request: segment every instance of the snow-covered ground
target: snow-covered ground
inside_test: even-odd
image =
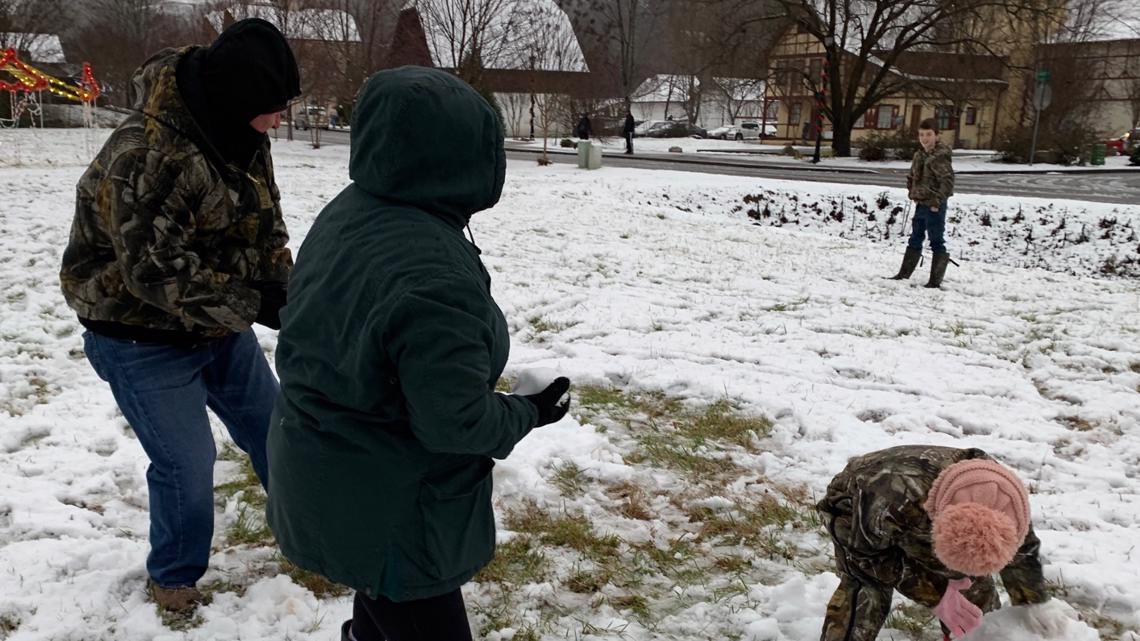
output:
[[[1140,291],[1134,278],[1093,276],[1093,268],[1126,245],[1091,241],[1051,254],[1050,271],[1005,263],[1002,233],[985,234],[981,222],[954,222],[950,243],[969,258],[951,269],[941,292],[882,278],[898,269],[901,241],[870,242],[867,213],[833,223],[823,205],[842,195],[860,198],[871,212],[885,190],[625,169],[584,170],[512,162],[502,202],[471,224],[513,333],[509,376],[531,366],[552,366],[572,376],[577,390],[571,418],[531,434],[495,472],[503,564],[465,588],[474,628],[490,641],[547,639],[814,641],[836,576],[809,505],[851,455],[897,444],[924,443],[983,447],[1015,468],[1026,478],[1049,580],[1108,639],[1140,640],[1140,361]],[[186,629],[169,629],[143,594],[147,528],[145,458],[110,395],[83,358],[79,327],[58,291],[57,274],[72,215],[74,185],[105,132],[0,132],[0,297],[0,637],[13,641],[81,640],[334,639],[351,610],[348,596],[318,597],[277,568],[272,546],[235,543],[229,535],[246,519],[241,493],[219,500],[214,557],[207,577],[214,599]],[[319,210],[346,182],[347,147],[281,143],[273,155],[295,250]],[[1117,226],[1140,223],[1140,207],[962,196],[955,206],[1013,220],[1067,210],[1069,223],[1115,216]],[[941,638],[928,614],[907,608],[894,615],[879,641]],[[808,224],[764,225],[763,204],[795,210]],[[217,483],[233,482],[240,471],[229,461],[218,464]],[[905,198],[899,190],[886,190],[887,213]],[[263,347],[272,353],[276,333],[258,328]]]
[[[719,159],[734,158],[741,161],[791,165],[809,163],[815,147],[796,144],[794,148],[802,154],[799,159],[782,154],[782,146],[751,141],[681,138],[637,138],[634,142],[636,153],[668,153],[672,147],[679,147],[685,155],[713,156]],[[1126,156],[1107,157],[1101,166],[1066,167],[1039,163],[1033,165],[995,162],[996,152],[989,150],[955,150],[954,170],[961,172],[982,173],[1005,172],[1046,173],[1071,170],[1111,170],[1132,169]],[[910,161],[896,160],[869,162],[857,158],[831,158],[823,157],[819,166],[826,168],[873,170],[909,170]],[[612,137],[602,140],[594,139],[594,144],[603,144],[603,154],[617,154],[625,151],[625,142],[622,138]],[[542,149],[542,139],[534,141],[511,140],[507,143],[513,147]],[[547,139],[548,151],[569,153],[575,150],[560,148],[560,139]],[[825,141],[824,150],[829,147]]]

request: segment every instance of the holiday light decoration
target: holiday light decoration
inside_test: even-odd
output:
[[[15,77],[16,83],[0,80],[0,91],[17,92],[37,92],[46,90],[55,95],[81,103],[92,103],[102,92],[95,78],[90,63],[83,63],[82,82],[78,85],[58,79],[20,60],[16,50],[9,48],[0,57],[0,71],[4,71]]]

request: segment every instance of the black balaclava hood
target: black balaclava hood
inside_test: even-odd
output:
[[[286,39],[276,27],[264,20],[253,18],[234,23],[221,34],[210,47],[202,51],[198,62],[203,101],[204,114],[195,114],[211,142],[226,160],[245,169],[265,139],[265,135],[256,131],[249,123],[255,117],[284,110],[290,101],[301,93],[299,72],[295,58]]]

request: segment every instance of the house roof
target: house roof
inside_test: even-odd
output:
[[[531,56],[534,30],[532,25],[533,21],[548,19],[552,20],[551,33],[546,39],[550,41],[565,39],[569,49],[562,60],[556,61],[547,56],[538,55],[534,62],[534,71],[559,71],[582,72],[589,71],[580,43],[569,18],[556,0],[505,0],[499,13],[496,17],[492,29],[511,29],[515,36],[508,38],[509,44],[496,54],[494,59],[482,61],[488,69],[531,71]],[[433,65],[442,68],[450,68],[456,65],[451,50],[452,42],[440,26],[433,23],[424,7],[418,7]],[[414,2],[408,1],[406,7],[414,6]]]
[[[1005,65],[1003,59],[994,55],[925,51],[908,51],[899,56],[895,63],[894,67],[897,72],[914,80],[963,81],[1005,81]],[[880,57],[883,52],[877,52]]]

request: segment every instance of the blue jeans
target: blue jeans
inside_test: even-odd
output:
[[[223,422],[236,444],[249,455],[263,487],[267,486],[266,441],[270,418],[279,387],[252,330],[192,348],[109,338],[89,331],[83,334],[85,352],[96,373],[109,384],[117,403],[151,462],[146,474],[149,491],[151,549],[146,564],[151,579],[163,588],[193,585],[205,573],[210,555],[214,514],[213,469],[217,453],[207,413],[208,406]]]
[[[916,205],[911,234],[908,244],[908,248],[917,251],[922,251],[924,236],[928,236],[934,254],[944,254],[948,253],[945,242],[944,236],[947,206],[947,201],[940,204],[938,212],[933,212],[928,206],[920,204]]]

